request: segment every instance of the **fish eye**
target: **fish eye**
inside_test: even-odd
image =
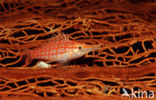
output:
[[[78,49],[82,49],[82,46],[79,46]]]

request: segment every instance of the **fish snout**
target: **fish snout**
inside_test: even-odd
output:
[[[99,43],[101,44],[91,45],[87,45],[85,49],[84,50],[88,51],[88,52],[96,50],[101,49],[104,47],[103,43]]]

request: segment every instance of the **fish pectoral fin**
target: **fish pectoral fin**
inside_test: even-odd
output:
[[[66,60],[62,60],[58,62],[63,65],[69,62],[68,61],[67,59]]]
[[[50,68],[51,66],[51,65],[43,61],[41,61],[37,63],[37,67],[42,68]]]

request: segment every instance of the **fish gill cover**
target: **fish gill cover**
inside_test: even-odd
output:
[[[123,88],[127,90],[129,94],[132,88],[136,91],[152,91],[156,92],[156,75],[155,77],[156,69],[156,5],[155,0],[0,0],[0,75],[0,98],[3,100],[13,98],[16,100],[23,99],[44,99],[41,97],[51,100],[51,98],[60,99],[64,98],[68,100],[71,99],[100,99],[128,99],[122,97],[123,92]],[[51,63],[52,66],[57,66],[56,68],[42,69],[36,67],[37,60],[29,63],[28,56],[23,54],[28,50],[32,50],[41,46],[49,42],[52,37],[56,35],[58,31],[67,34],[70,40],[82,43],[93,45],[101,43],[103,44],[102,48],[95,51],[90,52],[83,57],[70,62],[65,65],[56,65],[55,63]]]

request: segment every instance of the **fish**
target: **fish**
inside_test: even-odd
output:
[[[39,68],[40,67],[42,66],[44,68],[48,68],[51,66],[47,64],[53,62],[57,62],[63,64],[74,59],[75,59],[79,58],[92,51],[96,50],[101,49],[102,45],[103,44],[89,45],[84,43],[80,43],[69,39],[69,37],[63,33],[61,34],[59,34],[54,37],[51,38],[50,41],[39,48],[34,49],[30,50],[29,55],[29,60],[37,59],[41,59],[46,61],[47,62],[40,61],[40,63],[38,63]]]

